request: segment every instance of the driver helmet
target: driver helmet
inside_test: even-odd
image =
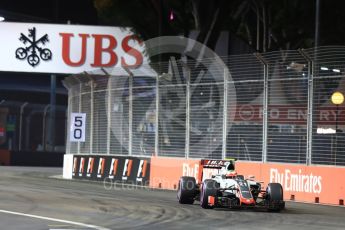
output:
[[[226,175],[225,175],[227,179],[231,179],[236,177],[237,176],[237,172],[233,171],[228,171]]]
[[[227,161],[222,169],[222,174],[225,175],[226,178],[234,178],[238,175],[237,174],[235,170],[234,165],[232,161],[229,161],[228,163]]]

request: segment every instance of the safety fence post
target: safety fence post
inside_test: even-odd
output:
[[[155,105],[156,110],[155,121],[155,151],[154,155],[157,156],[159,155],[159,111],[160,107],[159,105],[160,101],[159,84],[159,80],[160,78],[158,74],[156,77],[156,86],[155,84],[156,90],[155,88],[156,92]]]
[[[79,83],[79,99],[78,106],[79,104],[78,112],[81,113],[82,109],[82,83],[78,77]],[[81,143],[79,140],[77,143],[77,154],[80,154]]]
[[[20,115],[19,130],[19,151],[21,151],[22,147],[22,131],[23,115],[24,109],[28,104],[28,102],[23,103],[20,107]]]
[[[190,146],[190,107],[191,99],[190,86],[190,82],[191,74],[190,70],[186,65],[185,67],[187,71],[186,78],[186,126],[185,145],[185,158],[187,159],[189,158]]]
[[[111,94],[111,86],[110,81],[111,75],[103,68],[101,68],[101,71],[108,77],[107,82],[107,90],[106,88],[107,96],[107,124],[106,147],[106,154],[109,155],[110,153],[110,148],[111,130],[111,121],[112,123],[111,114],[111,110],[112,106],[111,99],[112,99]]]
[[[264,82],[263,101],[263,125],[262,152],[262,161],[263,163],[267,162],[267,142],[268,134],[267,136],[268,128],[268,82],[269,68],[268,62],[264,59],[260,53],[256,53],[255,55],[259,61],[263,64],[264,68]]]
[[[222,142],[222,159],[225,159],[226,157],[227,145],[227,126],[228,128],[227,120],[228,114],[227,116],[228,110],[228,84],[229,74],[230,74],[227,69],[228,68],[224,68],[223,76],[224,80],[224,84],[223,101],[223,123]]]
[[[314,71],[314,64],[312,60],[308,55],[309,54],[305,53],[303,49],[298,50],[303,57],[308,63],[308,94],[307,115],[307,146],[306,159],[306,163],[307,165],[311,165],[312,151],[312,140],[313,120],[313,101],[314,91],[313,93],[314,87],[314,83],[313,79]]]
[[[94,153],[93,152],[93,137],[94,119],[94,81],[90,76],[90,90],[91,88],[90,97],[90,144],[89,146],[90,150],[90,154]]]
[[[47,112],[51,105],[49,104],[47,104],[44,108],[43,117],[42,128],[43,126],[42,131],[42,138],[43,150],[46,151],[46,121]],[[69,143],[71,142],[67,141],[66,146],[67,152],[69,152],[69,145],[70,147]],[[68,98],[68,102],[70,105],[70,96],[68,96],[69,100]],[[68,130],[67,128],[66,130]]]
[[[132,142],[133,138],[132,134],[133,116],[133,76],[134,76],[133,74],[128,68],[124,67],[125,71],[128,73],[129,77],[129,115],[128,128],[129,130],[128,135],[128,155],[131,156],[132,154]]]
[[[48,136],[50,148],[51,151],[54,151],[55,145],[55,135],[56,129],[55,125],[56,121],[56,76],[57,75],[53,74],[51,76],[51,85],[50,100],[50,104],[49,123],[49,134]]]

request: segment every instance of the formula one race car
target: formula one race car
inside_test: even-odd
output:
[[[253,177],[245,180],[243,175],[237,175],[234,165],[234,160],[227,161],[219,160],[203,160],[202,168],[208,168],[217,169],[218,173],[211,176],[211,179],[205,179],[201,184],[197,184],[195,178],[193,177],[184,176],[180,178],[178,186],[178,192],[177,197],[180,204],[193,204],[195,200],[200,200],[200,204],[202,208],[209,209],[217,207],[230,208],[240,208],[244,207],[248,208],[253,207],[261,207],[271,211],[279,211],[285,208],[285,203],[283,200],[283,189],[280,183],[269,183],[264,191],[262,190],[261,183],[254,181]]]

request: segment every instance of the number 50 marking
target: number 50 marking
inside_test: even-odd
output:
[[[77,142],[85,142],[85,128],[86,114],[84,113],[72,113],[71,116],[70,138],[70,141]]]

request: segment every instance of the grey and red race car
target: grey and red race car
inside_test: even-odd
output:
[[[283,199],[283,189],[280,183],[269,183],[263,191],[261,184],[253,179],[254,178],[244,179],[244,175],[237,175],[234,165],[234,160],[216,160],[218,161],[202,160],[202,168],[208,168],[217,169],[218,173],[211,176],[211,179],[206,179],[200,184],[196,184],[196,178],[192,177],[184,176],[180,178],[178,186],[178,192],[177,197],[180,204],[193,204],[195,200],[200,200],[201,207],[207,209],[219,207],[225,208],[258,207],[264,208],[270,211],[280,211],[285,208],[285,203]]]

